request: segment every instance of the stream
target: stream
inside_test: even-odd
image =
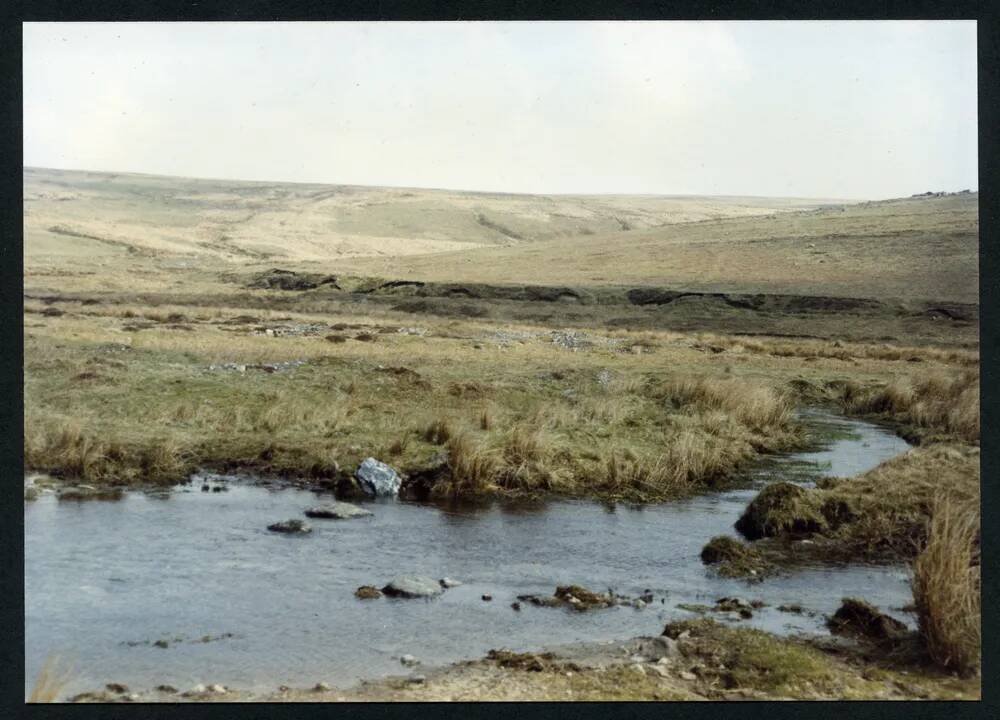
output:
[[[451,507],[396,501],[363,503],[375,516],[349,520],[311,520],[311,535],[287,536],[266,531],[271,522],[302,516],[303,509],[328,499],[310,491],[229,481],[229,492],[203,493],[194,482],[162,495],[131,491],[118,501],[58,501],[50,494],[25,504],[26,694],[47,655],[56,655],[75,672],[66,694],[118,682],[142,690],[165,682],[183,691],[198,683],[219,683],[243,689],[272,690],[282,684],[304,688],[322,680],[336,687],[407,671],[398,658],[411,653],[427,666],[480,657],[493,647],[526,650],[559,644],[659,634],[667,621],[694,615],[675,606],[680,603],[712,604],[723,595],[768,603],[742,624],[778,633],[825,633],[823,614],[834,613],[843,596],[861,596],[912,627],[914,618],[897,610],[911,601],[908,571],[901,566],[823,564],[803,567],[754,585],[718,577],[698,559],[703,544],[717,534],[737,535],[732,525],[763,484],[782,478],[805,484],[820,476],[855,476],[908,449],[908,445],[886,428],[810,408],[799,417],[824,439],[820,450],[783,455],[760,462],[747,486],[676,502],[638,507],[572,500]],[[519,594],[551,594],[558,583],[636,595],[651,589],[656,599],[646,608],[619,607],[585,613],[527,605],[518,613],[509,606]],[[456,578],[464,583],[431,600],[357,600],[352,593],[361,584],[379,585],[406,574]],[[776,608],[794,602],[816,614],[788,614]]]

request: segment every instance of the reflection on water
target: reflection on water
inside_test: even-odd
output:
[[[890,611],[911,601],[906,570],[897,567],[815,566],[753,586],[716,577],[697,559],[702,545],[713,535],[733,532],[732,525],[761,482],[816,461],[818,475],[856,475],[907,448],[904,442],[882,428],[811,412],[810,423],[839,431],[823,450],[781,458],[758,473],[756,482],[738,489],[645,508],[574,501],[424,505],[400,502],[369,503],[375,517],[343,521],[313,521],[313,534],[300,538],[266,532],[270,522],[296,517],[318,500],[313,492],[234,484],[228,493],[206,493],[185,487],[166,499],[133,492],[117,503],[56,502],[50,495],[25,505],[26,678],[32,679],[50,651],[76,661],[78,688],[93,688],[111,680],[142,688],[166,682],[181,688],[205,682],[260,689],[324,681],[343,686],[356,680],[401,672],[398,656],[410,652],[428,665],[479,656],[492,647],[532,648],[550,644],[660,633],[665,622],[689,614],[674,607],[679,603],[710,603],[726,594],[761,599],[770,604],[747,623],[776,632],[823,632],[822,617],[779,613],[776,606],[793,602],[820,613],[831,613],[844,595],[859,595]],[[650,588],[657,600],[643,611],[625,607],[589,613],[530,607],[516,613],[508,605],[521,593],[551,593],[556,585],[572,583],[636,595]],[[352,594],[362,584],[380,585],[403,573],[456,578],[465,583],[431,602],[384,599],[362,603]]]

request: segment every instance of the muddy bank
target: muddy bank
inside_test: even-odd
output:
[[[916,653],[899,648],[893,653],[880,653],[866,640],[785,639],[757,631],[728,627],[709,621],[669,623],[660,634],[599,642],[572,643],[523,652],[494,647],[480,659],[428,668],[415,658],[406,663],[410,667],[393,676],[340,689],[324,681],[253,691],[216,684],[182,689],[166,686],[136,691],[119,684],[70,696],[74,702],[384,702],[527,700],[617,700],[734,701],[791,699],[914,700],[980,699],[981,689],[978,677],[964,680],[932,670]]]

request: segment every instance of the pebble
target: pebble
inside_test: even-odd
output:
[[[314,691],[319,692],[324,692],[330,690],[330,686],[325,682],[318,682],[313,688]]]
[[[513,602],[510,607],[514,610],[516,611],[520,611],[521,609],[521,604],[518,602]]]
[[[419,664],[419,660],[414,656],[410,654],[405,654],[400,657],[400,663],[406,666],[411,666]]]
[[[492,601],[493,597],[491,596],[493,595],[486,594],[482,595],[482,600],[485,601]]]

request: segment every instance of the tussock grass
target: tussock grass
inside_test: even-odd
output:
[[[939,495],[935,500],[929,525],[926,544],[914,562],[912,583],[920,633],[930,657],[941,667],[965,675],[973,674],[979,666],[981,643],[981,588],[979,548],[980,518],[978,507],[971,503],[956,502],[946,495]]]
[[[897,421],[959,439],[977,445],[980,439],[980,377],[977,369],[954,374],[934,374],[919,378],[902,377],[880,388],[864,389],[850,382],[844,388],[841,400],[846,411],[853,414],[887,416]]]
[[[191,470],[185,449],[168,438],[149,443],[131,444],[115,440],[103,440],[84,430],[78,421],[62,420],[43,424],[29,423],[24,436],[24,454],[26,467],[67,477],[102,484],[124,485],[142,481],[151,482],[175,482]]]

